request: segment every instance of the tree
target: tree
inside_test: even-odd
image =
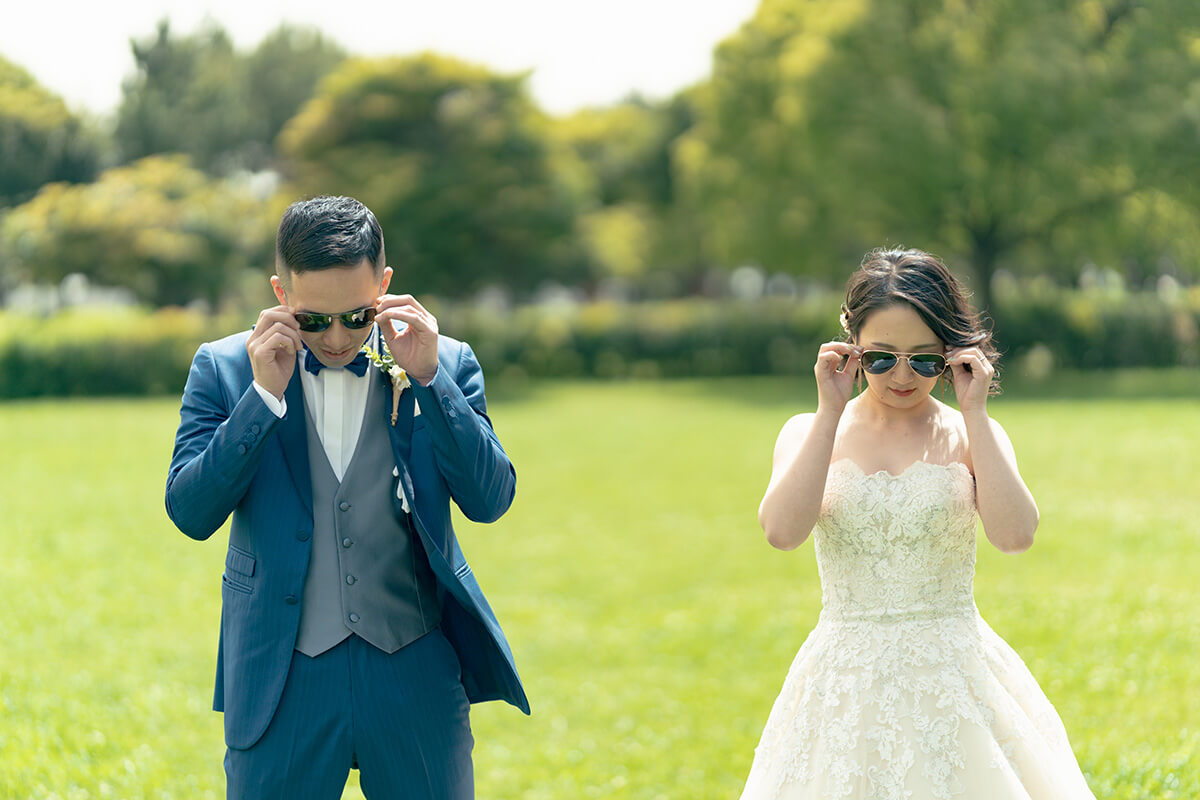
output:
[[[773,269],[843,276],[865,248],[901,242],[965,260],[974,272],[977,300],[986,307],[992,275],[1001,265],[1014,271],[1049,270],[1070,276],[1088,260],[1190,254],[1196,243],[1144,237],[1169,229],[1178,232],[1180,214],[1196,222],[1194,172],[1200,161],[1200,47],[1200,7],[1188,0],[1086,0],[1048,5],[1037,0],[965,3],[940,0],[764,0],[755,17],[719,47],[700,123],[680,152],[690,202],[701,207],[713,232],[705,244],[723,261],[757,260]],[[1174,221],[1146,225],[1160,210]]]
[[[225,30],[211,22],[189,36],[173,35],[166,20],[160,22],[154,37],[131,43],[137,71],[124,83],[122,103],[118,111],[116,137],[126,161],[154,154],[177,152],[189,155],[195,164],[212,173],[223,174],[239,169],[261,170],[274,162],[273,141],[285,123],[314,92],[317,82],[345,56],[339,47],[315,31],[283,25],[267,37],[248,55],[238,54]]]
[[[263,166],[273,161],[275,139],[286,124],[314,94],[320,80],[345,59],[345,53],[340,46],[325,37],[317,30],[283,24],[259,43],[256,48],[242,59],[248,97],[254,112],[247,144],[257,144],[260,155],[252,161],[254,166]]]
[[[598,273],[650,283],[662,278],[664,272],[679,272],[696,267],[696,253],[687,245],[691,236],[683,235],[672,166],[672,149],[680,136],[692,126],[693,108],[687,92],[657,103],[634,96],[611,107],[585,109],[554,121],[553,133],[573,154],[581,172],[582,215],[579,220],[580,234]]]
[[[137,71],[123,84],[123,98],[117,114],[116,139],[126,162],[161,153],[183,153],[189,155],[194,163],[206,169],[219,169],[223,158],[247,139],[251,125],[251,110],[245,84],[242,80],[232,42],[224,30],[214,23],[209,23],[190,36],[172,36],[168,21],[162,20],[153,38],[130,42]]]
[[[28,72],[0,57],[0,207],[16,204],[29,198],[45,183],[53,181],[77,182],[90,180],[94,175],[100,160],[98,144],[79,118],[70,113],[62,99],[38,84]]]
[[[575,198],[553,171],[552,149],[544,117],[529,98],[523,75],[505,76],[451,59],[428,54],[415,57],[347,61],[324,80],[317,94],[285,128],[278,139],[297,189],[310,194],[348,194],[358,197],[376,213],[384,229],[387,254],[400,275],[395,287],[457,295],[494,283],[524,291],[547,279],[569,280],[580,264],[572,234]]]
[[[75,186],[59,183],[46,185],[33,199],[7,214],[0,229],[0,246],[34,281],[57,282],[72,272],[85,275],[98,285],[129,287],[141,301],[157,306],[186,304],[201,298],[215,308],[237,274],[253,266],[271,265],[270,246],[274,222],[269,205],[232,182],[212,180],[189,165],[185,156],[151,157],[102,173],[95,183]]]

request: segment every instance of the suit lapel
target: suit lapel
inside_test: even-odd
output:
[[[377,375],[380,382],[378,395],[383,399],[379,406],[389,433],[393,451],[396,456],[398,466],[407,467],[410,457],[415,398],[411,389],[402,392],[397,410],[398,414],[395,426],[391,421],[392,397],[391,377],[378,370],[373,370]]]
[[[380,383],[378,387],[382,401],[378,404],[385,426],[389,433],[390,442],[394,457],[400,489],[407,498],[414,498],[411,475],[409,470],[415,399],[413,392],[409,390],[402,392],[397,410],[397,418],[394,426],[391,421],[392,386],[390,376],[378,371]],[[410,510],[416,517],[416,510],[410,506]]]
[[[279,439],[284,450],[285,462],[306,509],[312,515],[312,488],[307,439],[305,406],[300,374],[297,368],[285,391],[287,410],[279,430]]]

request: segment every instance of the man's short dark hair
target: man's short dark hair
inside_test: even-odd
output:
[[[321,196],[292,203],[284,213],[277,232],[276,249],[276,265],[289,272],[301,272],[359,265],[365,258],[380,273],[385,265],[382,229],[375,216],[367,207],[354,198],[342,196]]]

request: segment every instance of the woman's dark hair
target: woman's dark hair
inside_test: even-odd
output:
[[[358,200],[342,196],[320,196],[292,203],[284,213],[277,232],[276,249],[276,265],[291,272],[301,272],[359,265],[365,258],[379,273],[385,264],[382,229],[374,214]]]
[[[978,347],[997,370],[989,388],[989,394],[999,394],[999,353],[993,342],[990,327],[985,326],[985,319],[968,304],[966,292],[959,281],[937,257],[919,250],[878,248],[866,254],[859,268],[848,281],[845,302],[842,307],[842,326],[848,341],[856,340],[867,317],[875,310],[900,303],[907,304],[915,310],[924,322],[948,348]],[[952,382],[952,372],[948,369],[943,375]]]

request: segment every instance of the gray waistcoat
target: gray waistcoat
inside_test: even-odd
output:
[[[398,520],[393,505],[395,463],[384,414],[377,412],[379,382],[372,369],[366,409],[355,451],[340,484],[337,479],[306,408],[308,449],[313,492],[314,527],[310,560],[304,590],[296,649],[308,656],[320,655],[353,633],[389,654],[432,630],[440,621],[436,582],[408,516]]]

